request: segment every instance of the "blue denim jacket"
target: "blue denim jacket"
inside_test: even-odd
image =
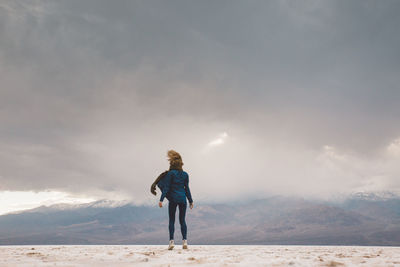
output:
[[[182,203],[186,202],[186,197],[189,201],[189,203],[193,203],[193,202],[189,186],[189,177],[186,171],[173,169],[168,171],[168,173],[159,181],[158,186],[162,192],[160,199],[161,203],[165,197],[170,201],[178,203]]]

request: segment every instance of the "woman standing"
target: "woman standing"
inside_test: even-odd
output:
[[[168,249],[171,250],[174,248],[174,232],[176,208],[179,207],[179,220],[181,229],[183,244],[182,248],[187,250],[187,227],[185,219],[187,204],[186,198],[188,199],[191,210],[193,207],[193,202],[189,186],[189,176],[182,168],[183,164],[182,159],[179,153],[173,150],[169,150],[167,154],[170,165],[169,171],[162,173],[153,184],[151,188],[152,193],[155,194],[155,185],[158,185],[162,192],[159,203],[159,207],[162,208],[164,198],[167,198],[169,202],[168,208],[169,218],[169,244]]]

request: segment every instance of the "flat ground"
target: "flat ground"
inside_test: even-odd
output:
[[[400,266],[400,247],[370,247],[348,246],[269,246],[209,245],[189,245],[189,250],[182,250],[181,245],[176,245],[173,251],[168,251],[165,245],[128,245],[104,246],[100,245],[92,246],[0,246],[0,266],[195,266],[199,265],[210,266],[386,266]]]

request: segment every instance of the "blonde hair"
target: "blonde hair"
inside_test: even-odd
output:
[[[183,164],[181,155],[177,152],[174,150],[168,150],[167,154],[168,160],[170,163],[170,168],[175,169],[182,169]]]

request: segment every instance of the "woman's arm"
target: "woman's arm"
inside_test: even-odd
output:
[[[189,185],[189,175],[187,175],[187,178],[186,178],[184,183],[186,195],[188,200],[189,200],[189,203],[192,204],[193,202],[193,201],[190,190]]]
[[[162,194],[160,198],[160,202],[162,202],[166,196],[169,191],[171,182],[171,174],[168,172],[167,172],[164,178],[165,182],[165,186],[163,191],[162,189]]]
[[[164,178],[164,177],[167,173],[169,171],[166,171],[164,172],[159,175],[151,186],[151,190],[150,190],[153,195],[156,195],[156,186],[161,179]]]

